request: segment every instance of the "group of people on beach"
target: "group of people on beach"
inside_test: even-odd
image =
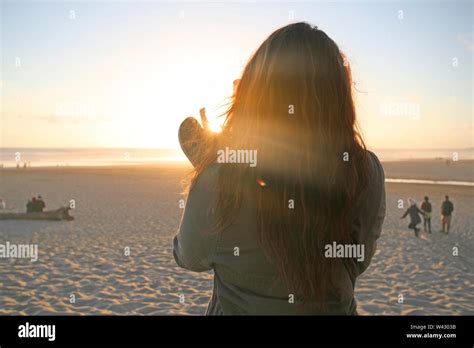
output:
[[[27,213],[36,212],[43,212],[43,211],[46,206],[46,205],[41,195],[38,195],[38,197],[32,197],[32,199],[27,201],[26,207],[26,211]]]
[[[413,229],[416,237],[419,237],[420,228],[416,226],[421,223],[420,213],[423,217],[424,232],[431,234],[431,228],[432,206],[428,196],[425,196],[422,204],[418,208],[416,201],[411,198],[408,199],[409,207],[401,218],[402,219],[409,215],[410,218],[410,222],[408,226],[409,229]],[[441,215],[442,231],[439,232],[448,234],[450,230],[451,220],[453,210],[454,212],[454,207],[453,203],[449,200],[449,196],[447,194],[441,206]]]

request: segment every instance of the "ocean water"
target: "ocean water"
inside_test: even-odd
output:
[[[474,187],[474,182],[465,181],[445,180],[429,180],[407,179],[399,179],[387,178],[386,177],[385,182],[392,183],[399,183],[420,184],[438,185],[459,186],[465,186]]]
[[[378,158],[382,161],[413,160],[420,159],[440,159],[453,160],[456,155],[458,160],[470,160],[474,159],[474,148],[465,148],[461,149],[370,149],[377,154]]]
[[[180,149],[107,149],[103,148],[93,149],[75,149],[45,148],[0,148],[0,165],[6,168],[26,165],[31,167],[70,166],[98,166],[121,165],[127,165],[165,162],[185,161],[186,158]]]
[[[170,162],[175,162],[186,161],[186,158],[180,149],[149,149],[91,148],[87,149],[57,148],[0,148],[0,166],[7,167],[14,167],[18,166],[22,167],[26,164],[33,167],[56,166],[93,166],[159,163],[163,161]],[[468,159],[474,159],[474,148],[468,149],[373,149],[381,161],[411,160],[414,159],[453,159],[453,156],[458,156],[459,160]]]

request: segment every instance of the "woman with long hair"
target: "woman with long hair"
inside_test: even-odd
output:
[[[194,271],[214,270],[214,288],[207,314],[357,314],[354,290],[356,279],[368,266],[374,253],[385,215],[384,173],[378,158],[366,149],[358,130],[352,94],[352,84],[350,68],[335,42],[321,30],[306,23],[295,23],[276,30],[261,45],[249,60],[236,87],[221,133],[205,144],[205,151],[195,164],[195,171],[179,231],[174,240],[174,258],[181,267]],[[357,246],[363,255],[343,254],[348,246]],[[235,158],[249,159],[248,153],[255,155],[255,166]],[[341,249],[328,253],[328,249],[338,245]]]

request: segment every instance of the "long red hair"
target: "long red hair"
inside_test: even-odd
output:
[[[254,169],[244,164],[224,164],[220,171],[218,183],[219,198],[213,207],[217,217],[216,229],[224,229],[234,222],[244,198],[257,201],[256,224],[259,242],[267,257],[275,264],[281,279],[290,292],[303,302],[323,300],[328,288],[334,294],[339,292],[338,284],[333,280],[337,262],[343,262],[350,273],[355,269],[352,261],[324,258],[324,245],[333,243],[351,243],[352,209],[367,184],[369,172],[367,152],[357,126],[352,93],[352,82],[350,68],[335,42],[319,29],[306,23],[295,23],[276,30],[260,46],[246,65],[227,112],[222,132],[217,143],[218,148],[257,150],[258,164]],[[214,148],[196,169],[195,178],[217,159]]]

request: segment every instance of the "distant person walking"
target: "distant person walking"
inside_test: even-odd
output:
[[[445,200],[442,204],[441,208],[442,232],[446,233],[447,234],[449,233],[452,216],[452,212],[454,211],[454,207],[453,203],[449,200],[449,196],[447,195],[446,194],[445,199]]]
[[[410,217],[410,223],[408,226],[409,229],[413,229],[416,237],[420,236],[419,235],[419,230],[420,230],[417,226],[421,221],[419,214],[425,214],[416,206],[416,201],[410,198],[408,199],[409,207],[401,218],[402,219],[406,217],[408,214]]]
[[[431,222],[432,210],[432,206],[430,202],[429,201],[429,197],[425,195],[424,200],[424,201],[421,205],[421,210],[423,211],[424,227],[424,231],[430,233],[431,235]]]
[[[6,209],[6,203],[1,197],[0,199],[0,210],[2,210]]]

